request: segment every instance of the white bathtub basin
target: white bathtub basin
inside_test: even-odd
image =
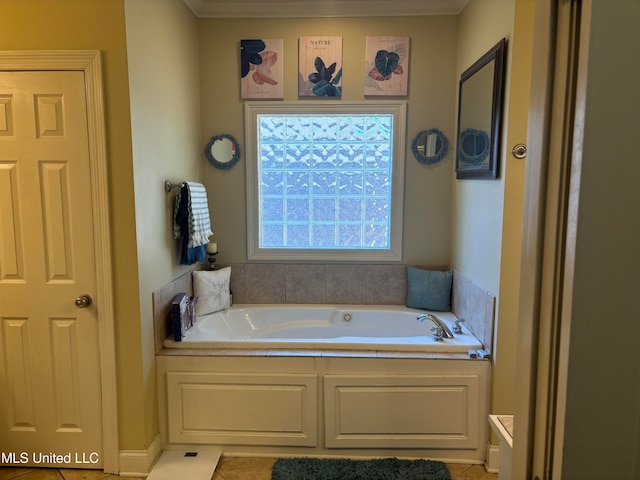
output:
[[[454,339],[434,340],[431,329],[434,325],[429,320],[419,323],[416,316],[426,311],[391,305],[378,306],[342,305],[236,305],[226,310],[198,317],[194,326],[188,330],[180,342],[168,337],[163,344],[168,348],[243,348],[270,349],[281,348],[288,349],[391,350],[448,353],[459,353],[482,348],[481,344],[463,325],[463,334],[454,334]],[[449,312],[429,312],[440,318],[452,331],[456,316]]]

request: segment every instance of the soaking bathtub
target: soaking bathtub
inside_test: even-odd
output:
[[[487,442],[491,364],[489,360],[471,357],[467,351],[482,348],[481,343],[465,328],[452,339],[433,340],[432,321],[418,322],[417,315],[426,312],[401,306],[315,305],[236,305],[224,311],[199,317],[180,342],[168,337],[157,356],[161,440],[164,450],[195,444],[211,445],[229,456],[302,456],[368,458],[387,456],[434,459],[458,463],[485,463]],[[455,316],[447,312],[432,312],[453,331]]]
[[[395,305],[375,306],[341,305],[255,305],[235,305],[223,311],[197,317],[194,326],[187,330],[181,342],[168,337],[163,344],[167,348],[224,348],[346,350],[403,351],[409,352],[464,353],[482,348],[481,344],[463,325],[461,333],[454,334],[454,338],[435,339],[432,329],[435,325],[429,319],[419,322],[417,316],[422,313],[432,313],[452,331],[457,318],[452,312],[428,312]]]

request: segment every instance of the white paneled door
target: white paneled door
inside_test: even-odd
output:
[[[86,99],[83,71],[39,72],[0,72],[0,452],[2,465],[102,468],[102,417],[100,365],[95,267]]]

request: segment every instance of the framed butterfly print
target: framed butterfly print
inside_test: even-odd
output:
[[[364,96],[406,96],[408,90],[410,37],[405,36],[366,36]]]
[[[246,99],[284,99],[283,76],[283,39],[249,39],[240,41],[241,79],[241,98]]]

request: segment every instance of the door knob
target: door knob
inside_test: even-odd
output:
[[[82,294],[76,298],[74,303],[77,308],[85,308],[91,305],[92,301],[92,299],[89,295],[85,294]]]

